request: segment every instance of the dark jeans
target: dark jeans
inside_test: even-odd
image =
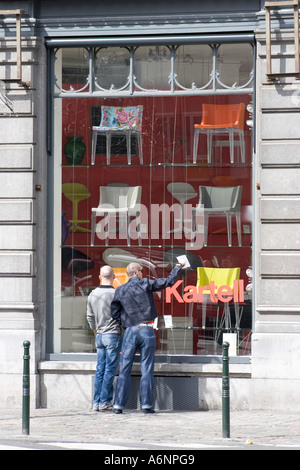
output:
[[[111,404],[113,397],[113,383],[119,363],[121,344],[121,334],[111,334],[97,334],[95,342],[97,350],[97,363],[94,384],[94,395],[93,404],[105,405],[106,403]]]
[[[123,409],[127,402],[129,396],[131,375],[131,371],[135,355],[138,349],[140,353],[141,369],[140,394],[140,400],[142,409],[148,408],[152,408],[154,400],[153,394],[154,378],[155,337],[153,327],[137,325],[135,326],[126,328],[123,339],[119,376],[118,375],[115,393],[114,408]]]

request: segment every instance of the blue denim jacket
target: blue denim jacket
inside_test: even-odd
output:
[[[160,278],[153,280],[145,278],[146,279],[140,279],[137,277],[130,278],[126,284],[117,287],[111,306],[111,314],[112,318],[118,321],[124,328],[136,325],[140,323],[152,321],[157,317],[157,313],[153,296],[153,292],[165,289],[165,288],[173,285],[176,281],[182,266],[175,266],[167,278]]]

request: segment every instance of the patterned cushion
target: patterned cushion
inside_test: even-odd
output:
[[[100,126],[95,128],[103,131],[110,130],[114,131],[117,130],[126,130],[131,129],[135,131],[141,131],[142,125],[142,120],[143,106],[129,107],[117,107],[101,106],[102,116]]]

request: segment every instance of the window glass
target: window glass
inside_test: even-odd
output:
[[[135,77],[135,85],[136,89],[156,90],[166,89],[170,89],[170,82],[169,84],[171,68],[171,48],[168,46],[142,46],[135,49],[134,73]]]
[[[176,51],[175,68],[176,79],[179,89],[183,87],[187,89],[208,87],[211,88],[212,78],[213,62],[212,51],[210,45],[186,45],[178,47]]]
[[[69,48],[65,49],[60,49],[57,55],[58,64],[59,68],[61,63],[62,75],[61,82],[61,86],[62,90],[67,91],[82,89],[87,89],[87,82],[89,74],[89,53],[88,49],[82,48]]]
[[[130,52],[127,48],[117,47],[110,47],[108,48],[100,48],[95,51],[95,73],[97,86],[105,90],[116,89],[123,89],[128,86],[130,59]]]
[[[224,334],[230,334],[231,343],[236,342],[236,353],[240,355],[251,354],[252,304],[251,294],[252,238],[252,129],[249,125],[252,94],[237,90],[221,93],[184,93],[181,87],[190,88],[193,82],[199,89],[210,81],[214,52],[218,50],[223,62],[218,67],[219,79],[227,86],[248,84],[253,64],[247,55],[251,45],[212,46],[206,45],[149,47],[141,46],[134,51],[134,78],[148,94],[137,87],[129,97],[126,83],[129,73],[130,51],[126,48],[93,49],[92,57],[97,85],[108,91],[112,83],[118,90],[124,86],[124,96],[95,89],[95,94],[68,93],[55,99],[55,155],[56,169],[55,188],[54,273],[55,279],[54,352],[94,352],[94,335],[86,322],[86,303],[89,292],[99,284],[100,267],[107,263],[114,268],[116,277],[115,286],[126,281],[126,266],[135,259],[144,267],[143,276],[153,278],[167,276],[177,261],[177,256],[186,255],[190,265],[181,272],[177,288],[155,293],[155,302],[158,313],[156,336],[157,354],[194,355],[221,354]],[[62,49],[62,77],[74,90],[81,90],[87,80],[82,64],[86,62],[85,49],[80,49],[77,55],[68,48],[66,61]],[[109,216],[100,206],[105,199],[111,207],[128,207],[128,198],[135,202],[129,221],[117,211]],[[153,93],[153,89],[170,89],[169,78],[172,53],[178,84],[178,93]],[[71,57],[80,57],[77,75],[70,72]],[[60,61],[56,61],[56,76],[59,76]],[[126,133],[121,127],[130,121]]]
[[[252,76],[253,64],[253,55],[252,46],[249,44],[224,44],[218,47],[216,59],[216,65],[218,81],[218,88],[225,86],[228,87],[243,87],[248,83]]]

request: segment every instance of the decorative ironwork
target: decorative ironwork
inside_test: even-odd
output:
[[[128,69],[128,75],[124,80],[121,86],[117,86],[111,82],[109,86],[105,87],[103,83],[99,83],[99,79],[96,75],[96,69],[102,67],[103,72],[109,65],[113,59],[115,63],[110,65],[122,67],[122,63],[117,61],[119,58],[112,55],[107,55],[107,62],[104,55],[100,61],[97,55],[100,50],[105,48],[90,48],[89,59],[89,66],[87,70],[86,84],[76,90],[71,84],[69,90],[66,90],[56,77],[54,79],[54,84],[58,91],[55,95],[56,97],[101,96],[129,96],[198,94],[251,93],[253,88],[254,69],[250,70],[248,80],[242,85],[237,85],[236,81],[231,85],[227,85],[222,82],[218,68],[218,62],[223,62],[219,51],[220,44],[210,44],[211,52],[211,70],[208,74],[209,78],[207,82],[201,86],[197,86],[193,78],[189,86],[182,83],[176,72],[175,61],[177,57],[177,51],[180,45],[166,45],[161,48],[150,48],[148,54],[143,60],[150,64],[164,63],[171,65],[168,67],[163,66],[168,71],[160,77],[168,84],[168,88],[162,87],[147,88],[137,77],[135,66],[138,61],[136,57],[137,46],[121,47],[129,51],[128,58],[122,59],[124,68],[123,73]],[[193,65],[194,59],[191,54],[186,54],[182,60],[187,63]],[[112,76],[107,72],[108,78]],[[61,50],[57,49],[55,54]],[[98,65],[95,64],[98,59]]]

